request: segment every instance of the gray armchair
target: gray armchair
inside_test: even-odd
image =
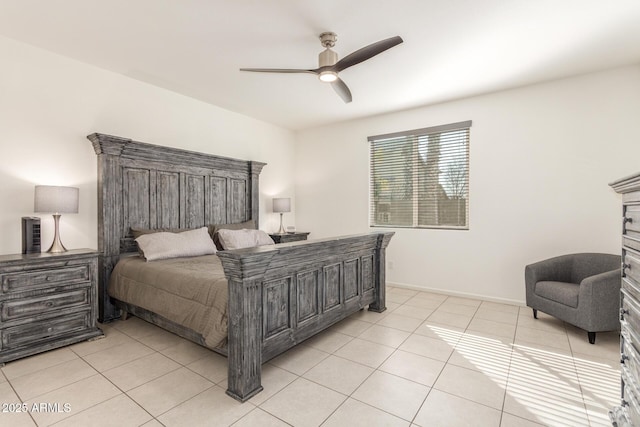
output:
[[[580,253],[560,256],[525,266],[526,304],[533,309],[533,316],[537,319],[537,310],[541,311],[587,331],[589,342],[594,345],[596,332],[619,330],[619,299],[621,280],[621,257],[616,255],[593,253]]]

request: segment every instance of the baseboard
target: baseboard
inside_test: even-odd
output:
[[[522,306],[526,306],[526,301],[503,298],[487,296],[487,295],[459,292],[443,289],[434,288],[400,283],[395,283],[387,281],[387,286],[413,290],[418,291],[431,292],[445,295],[469,298],[499,303]]]

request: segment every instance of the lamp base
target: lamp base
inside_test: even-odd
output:
[[[59,226],[60,214],[53,214],[55,225],[55,232],[54,239],[51,246],[47,251],[49,253],[59,253],[66,252],[67,250],[62,243],[60,238],[59,231]]]
[[[280,227],[278,231],[278,234],[285,234],[286,232],[286,231],[283,225],[283,213],[280,213]]]

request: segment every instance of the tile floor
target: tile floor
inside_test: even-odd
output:
[[[588,345],[586,333],[543,314],[535,321],[529,308],[390,287],[387,294],[388,310],[381,314],[362,311],[264,365],[263,370],[264,391],[242,405],[226,395],[226,359],[136,318],[102,325],[107,338],[78,344],[6,364],[0,375],[0,402],[4,404],[59,404],[57,411],[0,414],[0,426],[231,426],[497,426],[610,426],[606,412],[618,401],[619,375],[618,333],[598,333],[596,345]]]

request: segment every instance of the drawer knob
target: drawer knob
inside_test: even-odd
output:
[[[624,316],[625,314],[629,314],[629,310],[622,308],[620,310],[620,320],[624,320]]]
[[[630,358],[627,355],[623,354],[622,353],[620,363],[622,364],[626,363],[624,362]]]
[[[52,301],[46,301],[44,305],[48,307],[52,307],[54,305]]]
[[[623,220],[623,224],[630,223],[634,222],[633,221],[633,219],[629,217],[624,217]]]
[[[626,277],[626,272],[625,270],[629,269],[629,270],[631,269],[631,265],[626,263],[623,263],[621,269],[621,275],[622,277]]]

